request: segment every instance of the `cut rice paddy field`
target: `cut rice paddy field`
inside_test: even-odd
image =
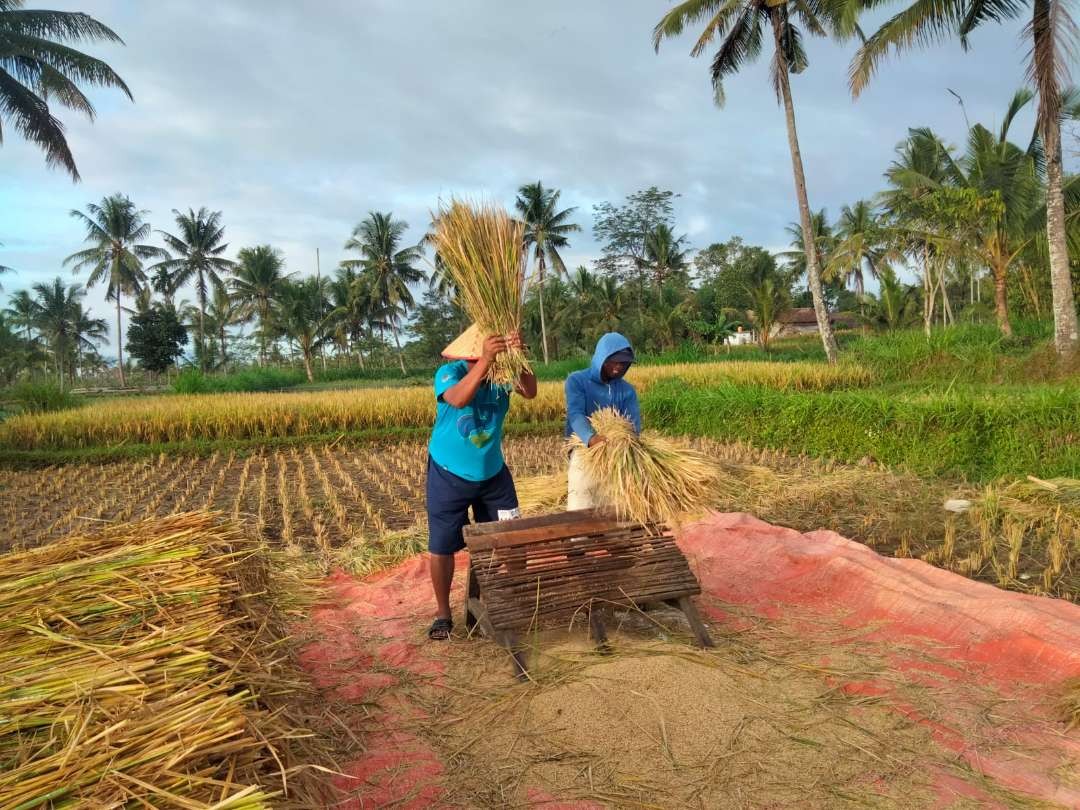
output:
[[[423,550],[426,537],[423,515],[426,446],[418,440],[394,443],[324,444],[248,453],[225,452],[202,456],[161,454],[151,458],[102,464],[72,464],[42,469],[0,470],[0,549],[34,547],[89,528],[198,510],[212,510],[239,521],[256,537],[324,571],[337,566],[363,573]],[[719,510],[750,512],[765,520],[805,531],[826,527],[890,555],[922,558],[939,566],[1013,590],[1080,599],[1080,485],[1066,481],[1001,483],[982,487],[943,479],[926,479],[871,464],[848,465],[700,438],[691,444],[718,464],[720,475],[710,503]],[[559,436],[509,438],[505,452],[527,512],[565,509],[565,458]],[[970,500],[974,507],[962,516],[945,511],[943,502],[958,498]]]

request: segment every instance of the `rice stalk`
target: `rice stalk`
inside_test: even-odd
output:
[[[678,524],[683,516],[703,512],[715,497],[723,478],[719,466],[702,453],[655,434],[638,435],[629,421],[612,407],[596,410],[589,418],[593,431],[605,439],[587,448],[575,434],[568,441],[568,448],[578,454],[602,502],[602,507],[611,510],[621,519],[643,524],[660,523]]]
[[[435,216],[434,241],[436,249],[456,290],[459,303],[484,335],[507,336],[521,327],[526,257],[524,246],[524,223],[511,217],[504,209],[489,203],[473,203],[453,198],[448,205],[440,209]],[[531,369],[525,353],[519,348],[509,348],[498,356],[487,375],[488,382],[508,388]]]

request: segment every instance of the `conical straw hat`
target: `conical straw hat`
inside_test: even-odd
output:
[[[446,347],[442,352],[443,357],[454,360],[477,360],[482,356],[485,337],[478,325],[474,323]]]

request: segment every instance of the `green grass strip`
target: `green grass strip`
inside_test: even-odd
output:
[[[643,418],[648,425],[678,434],[699,435],[854,463],[864,458],[924,475],[959,477],[974,481],[989,481],[1003,476],[1080,477],[1080,392],[1067,388],[1040,388],[1025,394],[1011,390],[1004,396],[962,391],[947,394],[910,392],[889,393],[872,390],[792,393],[756,387],[721,385],[707,389],[688,389],[666,382],[654,386],[642,400]]]

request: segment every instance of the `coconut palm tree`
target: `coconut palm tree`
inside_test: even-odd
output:
[[[1069,63],[1076,26],[1063,0],[1030,0],[1030,4],[1016,0],[961,0],[949,3],[931,3],[916,0],[913,4],[890,19],[860,47],[851,65],[850,82],[853,95],[857,97],[865,88],[889,51],[899,52],[915,46],[927,46],[956,35],[967,49],[969,35],[979,25],[1018,17],[1027,4],[1031,9],[1031,20],[1024,30],[1024,37],[1030,39],[1028,74],[1038,94],[1037,126],[1044,154],[1046,177],[1046,226],[1055,326],[1055,346],[1060,358],[1070,358],[1080,352],[1080,333],[1069,265],[1061,143],[1061,123],[1064,110],[1063,92],[1068,84]]]
[[[80,179],[76,164],[66,139],[62,122],[56,117],[50,104],[54,103],[83,114],[92,121],[96,115],[93,105],[80,89],[79,84],[118,88],[131,100],[132,95],[125,83],[107,64],[71,47],[81,42],[124,43],[111,29],[84,13],[23,9],[23,0],[0,0],[0,121],[9,120],[16,131],[45,151],[47,165],[63,167],[76,182]]]
[[[891,247],[898,253],[908,257],[920,269],[923,291],[922,297],[924,330],[929,336],[940,291],[943,306],[948,304],[941,263],[938,259],[934,233],[941,230],[940,223],[933,221],[931,208],[924,201],[947,184],[951,159],[948,149],[936,134],[926,128],[909,129],[909,137],[896,147],[896,156],[884,174],[890,186],[878,196],[883,208]]]
[[[359,363],[362,369],[367,367],[362,343],[370,336],[374,321],[377,320],[377,305],[370,276],[358,274],[352,267],[339,267],[329,287],[333,315],[348,341],[356,350]]]
[[[13,327],[24,330],[26,343],[32,343],[34,339],[33,332],[37,310],[36,303],[27,290],[23,289],[17,291],[10,296],[7,307],[4,313]]]
[[[541,328],[541,338],[544,363],[548,364],[548,347],[543,295],[547,269],[549,265],[557,276],[566,274],[565,265],[558,250],[569,245],[568,234],[581,230],[577,224],[567,221],[577,208],[571,207],[560,211],[558,207],[561,193],[558,189],[545,189],[539,180],[533,183],[523,185],[519,188],[515,206],[525,224],[525,248],[533,251],[536,264],[536,277],[538,284],[538,299]]]
[[[165,255],[163,250],[142,242],[150,235],[151,225],[143,219],[148,212],[136,208],[134,204],[127,196],[118,193],[102,199],[100,204],[88,204],[85,213],[74,209],[70,214],[86,227],[85,241],[91,243],[91,247],[68,256],[64,261],[64,265],[72,265],[75,271],[89,269],[90,274],[86,282],[87,289],[101,282],[106,282],[106,298],[116,301],[118,365],[121,387],[126,384],[123,358],[122,295],[137,293],[146,280],[142,262]]]
[[[870,313],[866,317],[869,322],[883,326],[890,331],[909,325],[917,316],[915,311],[917,303],[913,287],[900,281],[892,267],[885,265],[879,269],[879,291],[876,299],[871,299]]]
[[[215,287],[206,314],[206,319],[216,337],[220,351],[219,368],[226,369],[229,361],[227,350],[228,329],[248,321],[251,317],[244,301],[240,298],[231,296],[223,287]]]
[[[808,275],[808,253],[804,247],[804,230],[799,222],[788,224],[785,229],[791,238],[791,250],[782,252],[778,255],[786,261],[793,280],[800,279]],[[835,244],[835,236],[825,208],[811,214],[811,231],[814,236],[813,240],[814,252],[822,267],[827,267]],[[754,281],[763,281],[763,277]]]
[[[283,273],[284,261],[281,252],[267,244],[241,249],[237,256],[238,261],[229,285],[233,296],[244,303],[246,314],[258,318],[259,358],[260,366],[267,362],[266,346],[271,333],[272,304],[284,284],[294,276],[290,273]]]
[[[298,281],[287,281],[282,285],[275,303],[275,318],[288,337],[295,341],[300,350],[308,382],[314,382],[312,363],[316,351],[330,336],[326,328],[331,316],[323,314],[327,311],[324,280],[308,277]]]
[[[358,224],[344,248],[360,252],[360,259],[348,259],[341,262],[342,267],[360,270],[371,286],[373,296],[393,334],[403,376],[407,374],[399,337],[401,319],[407,317],[415,302],[408,285],[418,283],[424,279],[424,273],[413,265],[423,256],[421,245],[400,248],[401,239],[408,226],[404,221],[394,219],[392,213],[370,212],[367,218]]]
[[[81,300],[76,300],[73,305],[71,320],[71,333],[74,352],[74,362],[69,376],[74,380],[75,372],[82,367],[84,351],[95,352],[98,345],[104,343],[108,336],[108,327],[106,319],[94,317],[89,311],[84,308]]]
[[[235,268],[235,263],[221,255],[228,249],[228,243],[223,243],[224,227],[221,223],[221,211],[211,212],[202,206],[197,213],[190,208],[186,214],[174,209],[173,212],[179,235],[158,230],[173,256],[157,264],[154,269],[164,269],[170,274],[174,291],[190,281],[194,282],[199,310],[197,326],[198,338],[197,350],[199,354],[202,370],[206,372],[205,329],[206,312],[210,284],[216,289],[225,290],[225,282],[221,275]]]
[[[153,270],[149,277],[150,281],[149,287],[162,298],[163,303],[170,306],[174,306],[174,297],[176,290],[174,289],[172,277],[168,270],[157,265]]]
[[[1007,281],[1012,264],[1038,234],[1038,226],[1043,208],[1042,184],[1039,169],[1042,156],[1038,137],[1033,137],[1028,147],[1023,149],[1008,140],[1009,128],[1016,114],[1032,100],[1031,90],[1023,89],[1015,94],[1008,107],[1006,115],[997,135],[979,123],[970,129],[966,153],[951,168],[952,179],[958,186],[975,190],[983,198],[990,198],[999,203],[1000,216],[980,218],[978,232],[980,257],[990,267],[994,280],[996,318],[1002,333],[1007,336],[1012,334],[1007,298]]]
[[[64,384],[65,359],[72,350],[74,337],[74,321],[76,310],[84,294],[80,286],[75,284],[65,285],[61,277],[56,277],[51,283],[36,283],[33,287],[35,295],[35,311],[34,326],[44,338],[49,351],[55,360],[59,384],[62,388]]]
[[[965,247],[977,262],[990,268],[995,285],[995,315],[1003,335],[1012,335],[1007,298],[1007,280],[1013,263],[1038,235],[1043,209],[1040,173],[1041,147],[1037,132],[1024,149],[1007,140],[1013,119],[1033,98],[1031,91],[1024,89],[1015,94],[1008,105],[1002,124],[996,133],[978,123],[969,129],[966,152],[957,159],[929,130],[913,130],[908,154],[924,153],[916,161],[890,170],[891,178],[910,195],[908,206],[922,195],[942,194],[942,188],[966,191],[974,209],[967,216],[947,217],[947,221],[919,223],[916,228],[934,227],[938,232],[934,241],[939,251],[951,248],[954,254],[962,253]],[[969,245],[959,244],[964,239],[971,240]],[[965,199],[954,194],[955,200]]]
[[[647,236],[645,242],[645,263],[653,273],[658,290],[662,290],[665,280],[678,273],[685,273],[688,266],[688,251],[684,246],[686,242],[686,236],[675,237],[673,230],[665,223],[660,223]]]
[[[840,279],[853,286],[862,307],[865,292],[865,274],[869,274],[871,278],[878,278],[888,251],[886,235],[872,204],[864,200],[859,200],[851,206],[843,206],[835,228],[835,240],[825,267],[825,279]]]
[[[748,289],[752,300],[752,311],[760,345],[767,352],[772,338],[772,332],[780,316],[790,308],[790,298],[787,291],[772,278],[767,278],[757,285]]]
[[[654,28],[653,45],[658,52],[662,39],[679,36],[687,25],[704,23],[704,29],[690,52],[693,57],[700,55],[716,37],[723,38],[710,66],[716,104],[724,102],[723,80],[757,59],[760,54],[766,25],[771,28],[773,43],[772,80],[777,97],[784,107],[801,228],[805,235],[807,274],[818,326],[828,361],[835,364],[839,355],[822,289],[821,264],[812,238],[812,221],[790,87],[790,73],[801,73],[809,64],[802,42],[803,29],[812,36],[834,36],[842,40],[855,32],[856,4],[805,2],[801,0],[684,0],[667,13]]]

